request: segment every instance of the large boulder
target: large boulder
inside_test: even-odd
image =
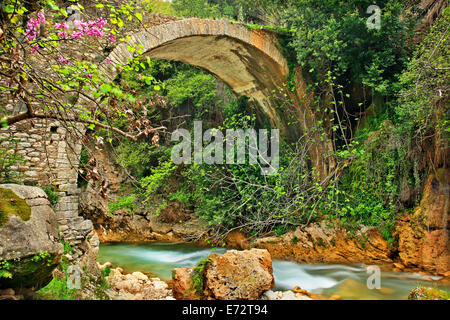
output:
[[[253,249],[244,251],[230,250],[222,255],[212,254],[206,259],[201,261],[196,267],[186,268],[178,268],[173,270],[173,294],[176,299],[193,300],[197,299],[222,300],[255,300],[260,298],[264,292],[274,287],[274,281],[272,263],[271,257],[268,251],[264,249]]]
[[[60,262],[64,249],[59,239],[57,216],[52,209],[45,193],[42,189],[35,187],[10,184],[0,185],[0,288],[32,288],[37,289],[48,284],[52,277],[52,271]]]
[[[205,281],[204,286],[204,296],[209,299],[230,300],[252,300],[259,299],[264,292],[274,287],[274,280],[271,256],[267,250],[263,249],[253,249],[242,251],[231,250],[222,255],[215,254],[209,255],[209,262],[205,265],[204,277]]]

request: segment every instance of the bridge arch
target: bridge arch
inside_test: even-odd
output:
[[[286,132],[286,127],[275,108],[269,97],[285,82],[289,70],[287,62],[277,47],[278,42],[274,33],[265,30],[255,29],[251,30],[241,24],[233,24],[226,20],[218,20],[190,18],[190,19],[173,21],[141,30],[131,35],[128,41],[119,44],[107,57],[112,63],[103,62],[99,69],[109,80],[114,80],[121,71],[119,67],[140,55],[130,52],[129,47],[135,47],[142,50],[144,56],[156,59],[181,61],[205,70],[214,75],[229,86],[238,97],[247,96],[270,120],[272,125]]]
[[[329,156],[332,146],[330,141],[314,129],[316,121],[310,106],[313,94],[306,94],[306,86],[300,74],[296,70],[296,83],[299,88],[294,92],[287,90],[280,92],[280,88],[286,83],[286,79],[290,71],[287,61],[280,51],[278,37],[274,32],[264,29],[251,29],[243,25],[232,23],[224,19],[218,20],[208,19],[191,18],[183,20],[177,20],[146,28],[131,34],[127,41],[117,45],[98,68],[111,82],[121,73],[121,66],[140,56],[147,56],[155,59],[180,61],[201,68],[214,75],[229,86],[238,97],[247,96],[271,122],[272,127],[277,128],[291,141],[296,141],[303,133],[311,133],[314,146],[309,150],[313,166],[318,169],[321,177],[326,177],[334,164],[333,158]],[[277,107],[281,103],[277,98],[292,99],[294,109],[288,111]],[[127,48],[131,46],[141,50],[142,54],[133,53]],[[113,61],[108,65],[107,60]]]

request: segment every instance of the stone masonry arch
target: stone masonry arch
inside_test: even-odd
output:
[[[113,50],[98,69],[112,82],[121,72],[121,67],[141,55],[156,59],[181,61],[205,70],[214,75],[229,86],[238,97],[247,96],[270,121],[272,127],[277,128],[291,141],[296,141],[303,133],[310,133],[315,145],[310,150],[312,164],[323,178],[327,177],[329,171],[334,165],[333,157],[329,157],[332,145],[325,135],[314,129],[317,121],[311,108],[313,98],[311,92],[307,93],[305,84],[299,68],[295,69],[297,90],[293,92],[283,89],[290,71],[286,60],[279,49],[279,42],[276,33],[266,29],[251,29],[243,25],[232,23],[224,19],[218,20],[191,18],[172,21],[133,32],[127,41],[120,44]],[[279,108],[280,100],[292,100],[293,110],[286,111],[285,107]],[[136,48],[133,54],[128,48]],[[111,63],[107,64],[108,59]]]
[[[282,130],[286,129],[268,97],[284,83],[289,72],[288,66],[286,61],[277,48],[277,39],[273,33],[263,30],[250,30],[241,24],[233,24],[226,20],[216,20],[192,18],[190,19],[173,21],[142,30],[132,34],[129,40],[118,45],[107,58],[113,63],[109,64],[103,63],[100,67],[100,71],[112,81],[121,72],[120,67],[139,55],[129,51],[127,47],[134,47],[143,51],[143,55],[154,59],[173,60],[180,61],[203,69],[214,75],[229,86],[238,97],[246,96],[260,107],[270,120],[273,126],[277,126]]]

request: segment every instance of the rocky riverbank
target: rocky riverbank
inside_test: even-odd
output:
[[[140,272],[126,273],[120,267],[114,268],[109,262],[99,266],[100,270],[109,272],[106,278],[110,287],[106,292],[112,300],[214,300],[303,300],[324,299],[324,297],[311,293],[299,287],[290,290],[273,292],[274,278],[271,257],[267,250],[259,249],[252,249],[243,251],[237,251],[231,250],[222,255],[212,254],[196,266],[187,268],[177,268],[173,270],[173,279],[168,284],[158,278],[147,275]]]

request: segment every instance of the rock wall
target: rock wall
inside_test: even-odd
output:
[[[425,186],[423,197],[421,203],[413,212],[402,217],[398,225],[397,230],[399,241],[399,256],[402,263],[408,267],[418,267],[425,270],[445,274],[450,270],[450,243],[449,234],[450,222],[449,213],[450,185],[450,170],[442,168],[428,177]]]
[[[307,226],[299,227],[294,231],[287,233],[280,237],[267,237],[257,239],[251,242],[241,233],[237,231],[230,233],[226,240],[227,246],[239,249],[259,248],[268,250],[273,258],[287,260],[291,260],[300,263],[322,263],[345,264],[356,263],[379,264],[387,264],[393,262],[392,258],[393,250],[383,238],[378,230],[374,228],[369,228],[361,226],[361,229],[353,235],[342,227],[338,225],[329,226],[325,220],[320,223],[313,223]]]

